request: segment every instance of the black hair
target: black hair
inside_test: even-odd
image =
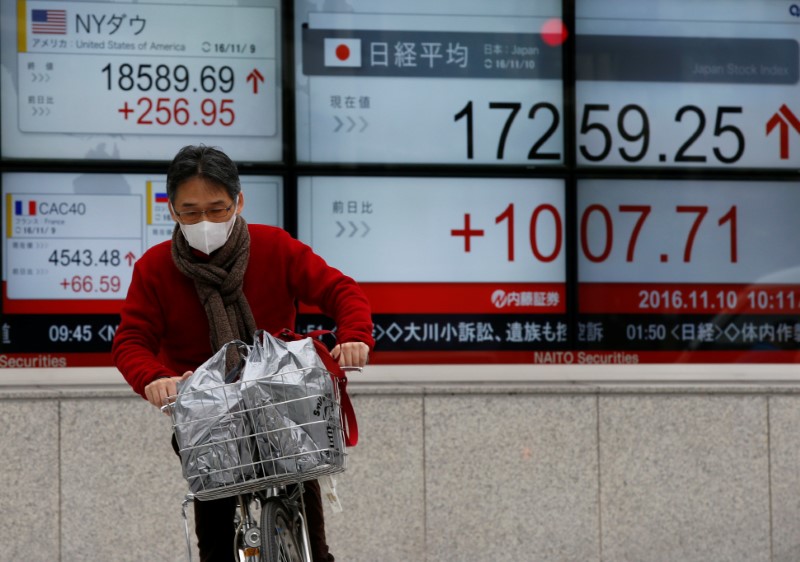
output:
[[[169,166],[167,174],[167,194],[169,199],[173,204],[176,195],[178,186],[185,181],[195,177],[202,177],[219,184],[225,188],[232,200],[240,193],[241,187],[237,168],[235,163],[223,152],[217,148],[200,145],[189,145],[180,149]]]

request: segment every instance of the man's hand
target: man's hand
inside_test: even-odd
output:
[[[170,377],[157,379],[148,384],[144,389],[147,400],[154,406],[160,409],[169,402],[168,398],[177,394],[177,383],[187,379],[192,373],[192,371],[187,371],[180,377]]]
[[[369,348],[364,342],[349,342],[336,345],[331,352],[332,357],[337,361],[340,366],[358,367],[362,368],[367,364],[369,353]]]

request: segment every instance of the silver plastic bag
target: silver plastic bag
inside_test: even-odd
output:
[[[255,440],[260,462],[265,474],[305,472],[319,465],[330,462],[332,449],[343,450],[340,432],[331,431],[331,422],[338,426],[339,413],[337,404],[334,400],[332,379],[318,356],[311,338],[286,343],[265,332],[258,333],[242,372],[242,393],[247,407],[252,413],[255,430]]]
[[[229,346],[236,345],[242,350],[248,349],[242,342],[230,342],[224,346],[189,377],[178,384],[178,395],[173,406],[173,421],[181,458],[183,471],[192,492],[206,491],[246,481],[258,477],[253,462],[253,445],[251,421],[238,383],[224,384],[226,373],[226,351]]]

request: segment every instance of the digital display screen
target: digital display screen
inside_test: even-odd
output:
[[[327,177],[300,177],[298,188],[298,236],[331,264],[356,279],[364,289],[372,305],[377,345],[381,351],[376,360],[398,362],[461,362],[476,359],[531,363],[533,349],[562,349],[567,343],[566,302],[565,191],[562,179]],[[301,328],[307,330],[324,321],[302,307]]]
[[[451,2],[354,0],[336,8],[295,1],[297,158],[302,162],[426,163],[554,165],[564,162],[561,9],[560,2],[475,1]]]
[[[800,26],[790,2],[741,2],[735,1],[661,2],[577,0],[576,5],[576,127],[577,163],[582,166],[601,166],[798,169],[800,157]]]
[[[18,0],[0,3],[0,168],[3,229],[0,358],[56,357],[70,365],[111,365],[108,352],[134,261],[146,248],[170,236],[173,226],[164,204],[164,176],[153,173],[185,144],[221,147],[243,170],[246,220],[282,226],[363,287],[373,307],[376,343],[372,363],[533,364],[800,362],[800,200],[800,4],[795,0],[541,0],[343,0],[147,0]],[[319,310],[299,302],[298,332],[335,327]]]
[[[129,287],[134,263],[147,248],[171,238],[175,223],[169,215],[165,176],[157,175],[129,174],[5,173],[2,177],[2,212],[3,222],[2,249],[2,332],[0,336],[0,360],[7,366],[63,367],[110,364],[110,347],[119,319],[119,312]],[[283,226],[283,181],[275,176],[242,176],[241,181],[245,205],[242,215],[249,222]]]
[[[282,160],[280,33],[280,1],[259,2],[257,6],[190,3],[77,2],[22,0],[0,4],[3,32],[0,41],[0,91],[2,118],[0,154],[5,159],[169,160],[179,147],[190,144],[222,145],[236,161],[257,162]]]
[[[800,205],[800,182],[681,180],[581,180],[578,185],[578,236],[579,318],[577,338],[588,349],[626,350],[616,358],[628,362],[679,361],[725,362],[734,361],[795,361],[800,358],[800,256],[800,223],[794,218]]]

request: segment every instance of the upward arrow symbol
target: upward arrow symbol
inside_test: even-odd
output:
[[[783,161],[789,159],[789,124],[800,135],[800,121],[784,103],[778,111],[770,119],[766,125],[766,134],[769,135],[777,126],[779,129],[780,157]]]
[[[246,79],[248,82],[252,81],[253,89],[253,93],[257,95],[259,87],[259,82],[263,83],[265,80],[264,76],[255,68],[247,75]]]

